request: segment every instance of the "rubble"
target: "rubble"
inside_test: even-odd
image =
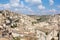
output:
[[[44,21],[40,22],[40,21],[38,23],[37,20],[29,16],[22,14],[20,14],[6,10],[2,10],[1,12],[0,10],[0,36],[3,38],[7,38],[12,40],[13,39],[15,38],[13,37],[18,37],[22,40],[51,40],[52,38],[56,38],[54,39],[58,40],[58,37],[56,37],[58,33],[58,32],[57,29],[58,31],[58,26],[60,19],[59,15],[55,16],[51,16],[50,18],[50,15],[48,21]],[[31,22],[36,22],[36,23],[31,24],[33,23]],[[40,17],[36,17],[38,18]],[[0,38],[0,40],[1,40],[1,39]],[[39,19],[39,20],[40,20],[40,19]]]

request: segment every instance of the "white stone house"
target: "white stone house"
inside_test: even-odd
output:
[[[52,40],[52,38],[56,39],[57,40],[59,39],[56,37],[58,33],[55,29],[51,29],[41,28],[36,28],[36,36],[38,39],[39,40]]]

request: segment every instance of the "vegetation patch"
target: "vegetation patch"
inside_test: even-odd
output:
[[[13,37],[13,40],[20,40],[20,37]]]

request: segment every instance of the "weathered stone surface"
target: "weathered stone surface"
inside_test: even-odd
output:
[[[60,22],[59,24],[60,20],[60,15],[46,16],[45,16],[40,19],[40,16],[38,17],[35,16],[35,18],[33,18],[29,16],[22,14],[20,14],[6,10],[2,10],[4,11],[0,11],[0,34],[2,38],[5,37],[7,37],[13,39],[13,37],[18,37],[16,36],[23,37],[28,37],[29,38],[30,37],[35,39],[35,38],[38,40],[42,40],[40,39],[44,40],[46,39],[47,40],[51,40],[51,38],[53,38],[54,35],[54,37],[57,36],[58,30],[59,28],[60,30],[59,26],[60,28]],[[46,17],[48,18],[45,18]],[[47,19],[47,20],[46,21],[46,19]],[[38,21],[37,22],[37,20],[38,20]],[[43,20],[43,21],[42,22],[42,20]],[[2,36],[3,35],[5,36]],[[37,38],[37,37],[38,37],[39,38]],[[41,37],[42,38],[40,38],[40,37]],[[52,36],[51,36],[51,35],[52,35]]]

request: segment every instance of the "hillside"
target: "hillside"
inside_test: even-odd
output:
[[[4,38],[5,37],[11,39],[11,40],[15,38],[13,37],[20,37],[18,36],[22,37],[26,37],[26,36],[35,38],[37,34],[36,35],[36,30],[39,30],[44,32],[45,34],[47,31],[48,35],[53,29],[58,30],[58,28],[60,24],[59,21],[60,23],[60,15],[51,15],[53,16],[50,15],[46,16],[48,15],[44,16],[46,15],[40,16],[32,16],[28,15],[28,16],[20,13],[20,14],[6,10],[2,10],[1,12],[0,10],[0,37]]]

